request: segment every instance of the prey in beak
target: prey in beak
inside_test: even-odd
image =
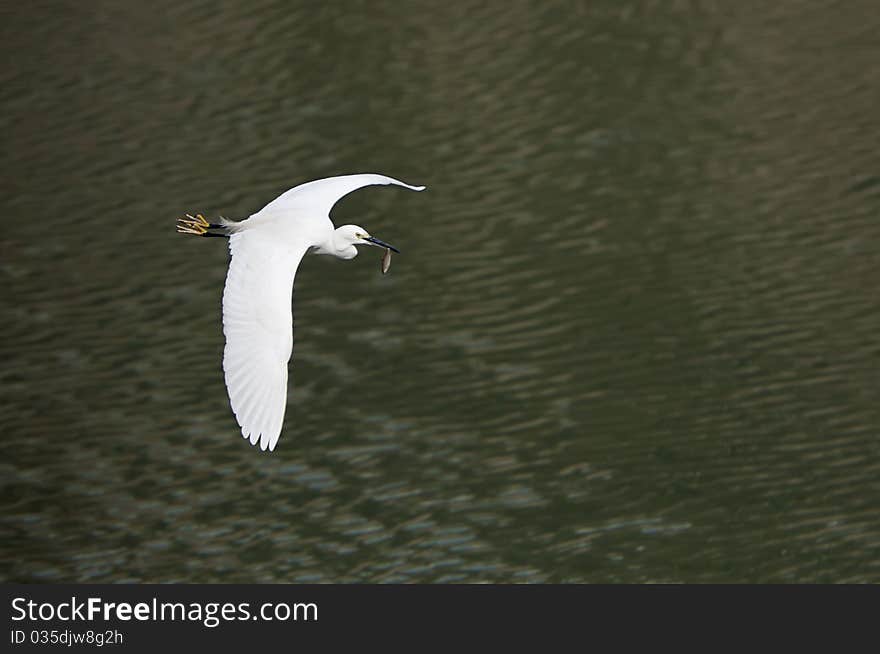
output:
[[[367,236],[363,238],[363,240],[377,246],[385,248],[396,253],[400,253],[400,251],[392,245],[388,244],[381,240],[371,236]]]
[[[392,245],[388,244],[381,240],[371,236],[365,236],[362,240],[376,246],[384,248],[385,252],[381,261],[381,270],[382,274],[386,274],[390,268],[391,258],[391,252],[401,253],[400,251]]]

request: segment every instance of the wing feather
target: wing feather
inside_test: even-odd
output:
[[[414,186],[384,175],[368,173],[339,176],[316,180],[299,185],[283,193],[264,207],[256,216],[295,211],[303,216],[327,217],[333,206],[344,196],[363,187],[373,185],[396,185],[417,191],[423,190],[425,186]]]
[[[223,360],[224,375],[232,409],[241,428],[242,436],[263,449],[273,450],[280,435],[286,406],[288,373],[287,368],[293,344],[292,289],[297,268],[308,247],[305,243],[291,243],[269,238],[255,230],[232,234],[230,238],[231,259],[223,295],[223,326],[226,341]]]

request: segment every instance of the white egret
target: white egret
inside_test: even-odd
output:
[[[223,368],[230,403],[244,438],[265,450],[274,450],[281,432],[287,399],[288,364],[293,348],[292,294],[295,275],[302,257],[309,251],[348,260],[358,255],[356,245],[379,246],[399,253],[396,248],[372,236],[362,226],[344,225],[335,229],[329,215],[331,209],[343,196],[365,186],[394,184],[416,191],[424,190],[425,186],[413,186],[387,176],[376,174],[355,174],[316,180],[292,188],[246,219],[238,222],[221,219],[219,223],[210,223],[200,215],[178,219],[177,230],[185,234],[228,237],[231,257],[222,300],[223,329],[225,337]]]

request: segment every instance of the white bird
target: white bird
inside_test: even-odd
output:
[[[222,307],[225,342],[223,368],[230,403],[244,438],[265,450],[274,450],[281,432],[287,400],[288,363],[293,349],[292,293],[295,275],[301,260],[308,251],[348,260],[357,256],[356,245],[373,245],[399,252],[396,248],[372,236],[359,225],[344,225],[335,229],[329,215],[331,209],[343,196],[365,186],[394,184],[416,191],[424,190],[425,186],[413,186],[387,176],[376,174],[355,174],[316,180],[292,188],[246,219],[238,222],[222,219],[218,224],[210,223],[200,215],[178,219],[178,232],[187,234],[228,237],[231,257],[223,294]]]

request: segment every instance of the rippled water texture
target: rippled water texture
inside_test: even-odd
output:
[[[175,2],[22,2],[2,10],[2,229],[0,253],[4,330],[0,376],[2,579],[18,581],[435,582],[880,581],[880,302],[880,92],[880,15],[874,2],[649,2],[547,3],[403,3]],[[275,454],[265,455],[240,439],[222,381],[219,305],[227,258],[223,241],[179,237],[173,219],[187,210],[243,218],[292,185],[317,177],[371,170],[430,187],[421,195],[394,188],[366,188],[336,206],[335,219],[359,223],[403,250],[383,277],[376,249],[349,263],[309,256],[296,279],[296,340],[285,429]]]

